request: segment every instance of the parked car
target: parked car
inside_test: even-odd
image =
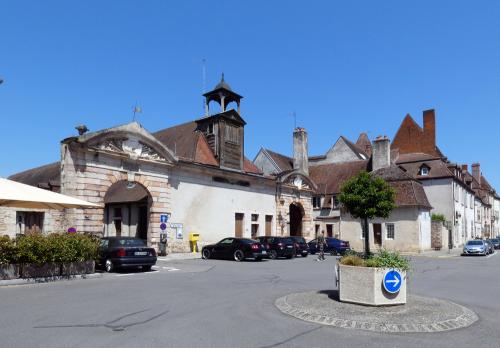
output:
[[[306,241],[303,237],[299,237],[295,236],[293,237],[289,237],[295,242],[295,246],[296,252],[295,256],[298,256],[307,257],[309,253],[309,247]]]
[[[280,237],[262,236],[257,239],[265,246],[268,251],[269,257],[271,259],[275,259],[279,257],[285,257],[289,259],[293,258],[296,253],[296,249],[294,240],[290,237]]]
[[[253,259],[260,262],[267,254],[267,252],[261,243],[255,240],[244,238],[240,238],[228,237],[230,238],[225,238],[215,244],[204,246],[202,249],[202,259],[208,259],[212,258],[217,259],[233,259],[236,261],[243,261],[246,259]]]
[[[485,256],[489,253],[489,249],[488,246],[485,241],[481,240],[469,240],[464,246],[462,255],[481,255]]]
[[[494,247],[494,249],[500,249],[500,238],[492,238],[494,239],[490,239],[490,240]]]
[[[488,254],[492,254],[496,251],[495,250],[493,243],[488,239],[486,239],[485,242],[487,244],[488,248]]]
[[[146,271],[150,271],[153,265],[155,265],[157,260],[155,249],[147,246],[144,240],[133,237],[105,237],[101,239],[98,259],[96,263],[98,267],[103,267],[107,272],[111,272],[116,269],[120,268],[135,267],[140,267]]]
[[[338,239],[337,238],[327,237],[325,240],[326,244],[324,248],[324,252],[333,255],[343,254],[351,250],[349,242]],[[310,253],[313,255],[319,251],[317,244],[317,238],[308,243]]]

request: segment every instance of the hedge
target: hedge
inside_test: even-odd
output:
[[[0,264],[9,264],[28,263],[40,265],[47,263],[63,263],[80,262],[97,259],[99,244],[99,239],[93,236],[80,234],[51,234],[46,236],[39,234],[23,235],[13,240],[6,236],[0,236]]]

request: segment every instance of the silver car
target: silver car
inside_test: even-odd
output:
[[[489,247],[487,243],[485,241],[481,240],[470,240],[464,245],[463,250],[463,254],[461,255],[481,255],[485,256],[490,253],[489,252]]]
[[[496,251],[495,250],[493,243],[489,240],[485,240],[486,245],[487,244],[489,252],[487,253],[492,254]]]

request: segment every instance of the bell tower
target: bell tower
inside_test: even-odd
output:
[[[212,91],[204,94],[205,100],[205,116],[197,121],[197,129],[203,133],[221,168],[229,168],[235,170],[244,170],[244,127],[246,123],[240,115],[240,102],[243,97],[232,91],[231,87],[224,81],[224,73],[221,80]],[[220,111],[210,114],[209,105],[211,101],[216,101],[220,106]],[[228,105],[233,102],[237,103],[237,109],[228,109]]]
[[[240,115],[240,102],[243,97],[236,93],[232,91],[231,87],[225,82],[224,77],[224,73],[222,73],[221,81],[217,84],[213,90],[202,95],[205,97],[205,116],[209,116],[210,111],[209,108],[209,103],[212,101],[216,101],[220,106],[220,113],[227,112],[227,105],[232,102],[236,102],[237,106],[237,111]]]

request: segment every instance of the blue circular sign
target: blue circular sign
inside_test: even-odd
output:
[[[167,227],[165,223],[161,223],[160,226],[160,228],[163,232]]]
[[[384,289],[389,293],[393,294],[399,292],[403,280],[401,275],[398,271],[394,270],[390,270],[384,275],[383,282]]]

